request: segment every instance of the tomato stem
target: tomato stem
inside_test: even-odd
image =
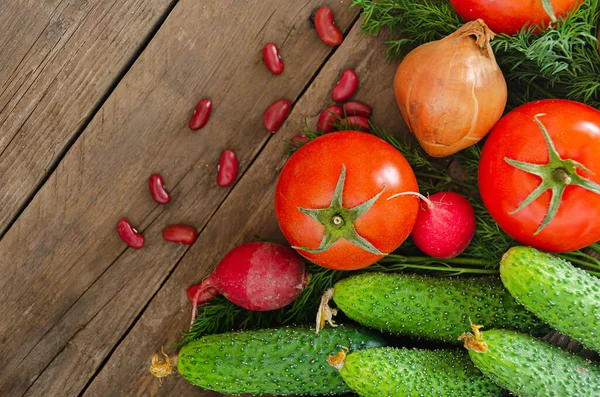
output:
[[[347,208],[343,207],[343,191],[346,173],[346,167],[342,163],[342,169],[335,188],[329,207],[325,208],[312,209],[299,207],[298,210],[311,217],[325,227],[322,240],[318,248],[314,249],[303,247],[293,246],[292,248],[305,251],[314,254],[323,252],[327,250],[337,241],[342,238],[372,254],[383,256],[385,253],[380,252],[373,244],[363,237],[359,235],[354,226],[355,222],[370,209],[383,193],[386,187],[384,184],[381,191],[370,199],[352,208]]]
[[[344,221],[342,217],[339,215],[334,215],[332,218],[331,223],[338,228],[344,225]]]

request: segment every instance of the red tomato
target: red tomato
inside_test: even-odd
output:
[[[276,188],[275,205],[277,219],[285,237],[299,253],[314,263],[333,269],[350,270],[362,268],[372,264],[400,246],[410,233],[416,221],[420,200],[413,196],[403,196],[387,200],[392,195],[405,191],[418,192],[418,187],[414,173],[405,158],[391,145],[372,135],[355,131],[346,131],[327,134],[306,144],[291,157],[281,172]],[[339,200],[341,206],[334,205]]]
[[[468,21],[479,19],[483,19],[490,29],[496,33],[501,33],[514,34],[527,24],[529,25],[534,24],[547,26],[551,19],[549,13],[544,9],[543,0],[450,0],[450,2],[459,15],[464,19]],[[577,8],[581,4],[583,0],[551,0],[550,3],[553,11],[556,17],[563,17],[570,11]]]
[[[576,102],[564,100],[545,100],[528,103],[515,109],[500,120],[489,135],[482,152],[479,168],[479,188],[484,205],[502,229],[521,243],[551,252],[565,252],[580,249],[600,240],[600,112],[589,106]],[[544,178],[533,173],[540,170],[539,165],[549,164],[551,147],[545,137],[544,128],[560,159],[552,160],[559,165]],[[528,196],[535,197],[543,180],[558,191],[546,190],[530,203],[524,202]],[[551,197],[555,197],[558,210],[543,228],[543,223],[552,212]],[[559,190],[565,188],[561,199]],[[581,183],[588,187],[577,186]],[[531,164],[539,166],[531,168]]]

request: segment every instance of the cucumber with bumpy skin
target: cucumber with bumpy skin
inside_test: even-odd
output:
[[[329,360],[330,364],[339,369],[341,376],[348,385],[362,397],[406,397],[410,396],[465,397],[489,397],[502,395],[502,389],[496,385],[475,368],[467,353],[456,349],[452,350],[436,350],[381,348],[377,349],[369,349],[347,354],[343,350]]]
[[[479,326],[473,326],[474,334],[463,334],[470,358],[478,369],[497,384],[517,396],[524,397],[600,397],[600,366],[577,355],[565,352],[559,348],[544,341],[529,335],[507,330],[490,330],[483,332],[478,331]]]
[[[341,280],[325,294],[318,315],[317,326],[322,328],[326,320],[332,323],[331,316],[335,314],[327,305],[327,301],[332,296],[338,308],[350,318],[365,326],[397,334],[432,340],[457,343],[457,337],[469,324],[469,317],[475,322],[489,324],[494,327],[514,329],[538,335],[542,335],[548,331],[547,327],[523,307],[517,303],[503,286],[499,278],[494,277],[478,278],[435,278],[421,275],[366,273]]]
[[[177,366],[179,373],[192,384],[211,390],[226,394],[270,394],[279,395],[302,394],[339,394],[351,391],[336,370],[327,364],[328,356],[336,353],[343,347],[348,347],[351,351],[384,346],[383,338],[368,331],[347,327],[327,330],[317,335],[313,329],[294,327],[276,329],[236,332],[205,336],[184,346],[179,352]]]
[[[501,278],[505,286],[515,299],[537,316],[559,331],[576,340],[589,349],[600,352],[600,279],[596,278],[580,269],[573,266],[567,261],[549,254],[527,247],[513,247],[507,251],[501,262],[500,268]]]

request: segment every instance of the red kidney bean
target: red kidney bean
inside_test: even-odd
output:
[[[355,92],[358,86],[358,77],[355,71],[351,69],[346,69],[342,74],[339,81],[334,88],[332,92],[332,99],[336,102],[343,102],[350,98]]]
[[[284,64],[279,53],[277,46],[273,43],[267,43],[263,49],[263,58],[266,66],[273,74],[278,75],[284,72]]]
[[[275,102],[268,107],[264,114],[264,124],[268,131],[272,133],[278,131],[290,113],[292,104],[288,99],[282,99]]]
[[[335,24],[333,11],[328,7],[321,7],[316,13],[314,19],[314,23],[318,34],[323,43],[332,46],[340,45],[343,39],[343,35],[340,29]]]
[[[164,240],[172,242],[180,243],[190,245],[196,240],[198,233],[193,227],[184,225],[170,225],[163,230],[163,236]]]
[[[153,198],[157,203],[162,204],[167,204],[170,202],[171,198],[164,185],[164,181],[162,177],[158,174],[151,174],[149,181],[149,187]]]
[[[360,116],[364,117],[369,118],[372,113],[372,108],[368,105],[358,101],[347,101],[343,106],[344,113],[348,116]]]
[[[290,141],[290,143],[294,145],[301,145],[307,142],[308,142],[309,138],[307,136],[300,134],[296,134]]]
[[[204,127],[207,123],[210,117],[212,109],[212,101],[209,99],[202,99],[197,103],[195,111],[189,123],[189,128],[193,130],[198,130]]]
[[[319,132],[328,133],[334,131],[335,127],[334,124],[338,122],[344,115],[343,109],[340,106],[334,105],[325,108],[321,113],[318,120],[317,125],[317,131]]]
[[[355,129],[360,131],[369,132],[371,131],[369,121],[367,118],[360,116],[350,116],[341,120],[340,124],[343,128],[339,131],[353,130]]]
[[[120,238],[130,247],[134,249],[139,249],[143,247],[145,241],[143,236],[138,232],[137,232],[126,218],[119,219],[117,230]]]
[[[293,137],[289,142],[289,148],[293,150],[296,150],[303,146],[306,142],[308,142],[309,138],[304,135],[300,134],[298,134]]]
[[[238,162],[237,157],[233,151],[229,150],[225,150],[222,154],[220,160],[218,171],[217,182],[220,186],[224,187],[228,187],[234,182],[237,176],[238,170]]]

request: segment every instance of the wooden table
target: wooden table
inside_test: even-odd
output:
[[[286,160],[285,143],[307,124],[314,126],[320,110],[331,103],[330,93],[343,68],[355,68],[361,79],[356,98],[374,106],[374,122],[391,130],[404,131],[391,87],[396,64],[385,62],[383,39],[359,35],[358,9],[349,9],[350,0],[219,0],[74,0],[7,0],[0,9],[0,273],[0,350],[2,354],[0,396],[193,396],[208,394],[175,375],[160,381],[148,373],[151,356],[177,339],[189,320],[191,308],[184,289],[205,277],[228,250],[243,242],[267,239],[283,242],[273,212],[273,193],[278,174]],[[329,47],[320,42],[308,19],[312,11],[325,3],[331,7],[346,38],[340,47]],[[261,121],[267,105],[282,97],[294,101],[291,116],[277,134],[267,133]],[[225,148],[236,152],[241,163],[238,181],[228,189],[216,185],[216,163]],[[201,233],[192,247],[164,242],[160,234],[166,225],[175,223],[193,224]],[[146,235],[146,246],[140,251],[129,249],[117,236],[116,223],[124,215]],[[215,103],[209,125],[195,133],[186,127],[196,102],[206,96]],[[286,64],[282,76],[273,76],[262,63],[261,48],[270,40],[278,45]],[[157,205],[148,193],[147,180],[154,171],[163,175],[174,200],[167,206]]]

